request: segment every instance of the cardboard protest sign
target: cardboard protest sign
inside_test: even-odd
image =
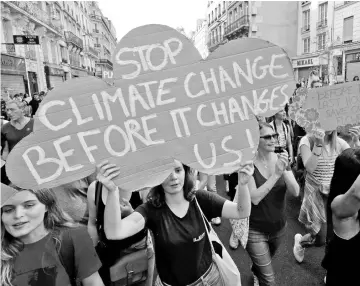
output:
[[[237,170],[240,162],[252,159],[259,140],[258,125],[254,114],[270,116],[282,109],[296,88],[291,63],[284,50],[268,42],[258,39],[241,39],[232,41],[220,47],[205,60],[186,37],[174,29],[161,25],[148,25],[131,30],[119,43],[113,56],[114,70],[113,77],[105,80],[90,77],[82,78],[66,82],[51,91],[42,103],[35,117],[34,132],[18,144],[9,155],[6,167],[10,180],[19,186],[36,189],[64,184],[84,177],[95,171],[95,165],[106,159],[118,165],[122,171],[115,182],[122,188],[130,191],[159,184],[170,174],[175,159],[208,174],[230,173]]]
[[[293,102],[289,108],[289,115],[294,120],[302,127],[304,127],[307,132],[311,132],[316,129],[320,128],[326,131],[338,130],[347,132],[351,126],[359,125],[360,121],[360,82],[351,82],[349,83],[341,84],[319,88],[312,89],[300,88],[293,98]]]

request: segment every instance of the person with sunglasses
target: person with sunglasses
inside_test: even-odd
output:
[[[272,258],[279,247],[285,232],[286,221],[285,212],[285,195],[287,190],[295,196],[299,196],[299,186],[289,166],[288,154],[285,150],[279,154],[274,153],[275,147],[278,139],[278,135],[270,124],[265,122],[259,122],[260,138],[255,163],[254,173],[248,182],[252,205],[249,226],[249,234],[246,249],[250,256],[253,263],[252,270],[254,274],[255,286],[258,282],[262,285],[276,285],[275,280],[275,276],[272,264]]]

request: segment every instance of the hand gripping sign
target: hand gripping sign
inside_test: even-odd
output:
[[[348,132],[349,128],[360,123],[360,82],[351,82],[349,83],[334,85],[320,88],[312,89],[301,88],[297,90],[296,94],[293,98],[293,101],[289,108],[289,115],[294,120],[309,133],[313,132],[314,130],[321,129],[328,131],[336,130]]]
[[[34,132],[19,143],[9,155],[6,169],[10,180],[20,187],[37,189],[56,186],[82,178],[94,172],[96,164],[105,159],[118,165],[122,170],[115,182],[124,189],[131,191],[159,184],[169,175],[176,159],[206,174],[219,174],[234,172],[242,161],[252,159],[259,140],[258,125],[254,114],[271,116],[284,107],[295,88],[295,83],[291,63],[284,50],[268,42],[258,39],[241,39],[230,42],[220,47],[204,61],[188,38],[170,27],[160,25],[147,25],[132,30],[120,41],[113,56],[114,69],[112,78],[106,79],[110,84],[93,76],[67,81],[50,92],[41,104],[35,117]]]

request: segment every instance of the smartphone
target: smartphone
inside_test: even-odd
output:
[[[278,153],[283,153],[284,152],[284,148],[279,146],[276,146],[275,149],[275,151],[273,152]]]

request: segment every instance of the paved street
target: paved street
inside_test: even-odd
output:
[[[305,231],[297,220],[297,216],[300,208],[300,200],[289,196],[287,199],[287,218],[288,223],[286,235],[282,245],[274,259],[273,264],[275,269],[277,285],[295,286],[324,285],[323,280],[326,271],[321,267],[321,263],[324,253],[324,247],[315,247],[307,249],[303,263],[300,266],[295,260],[292,253],[293,241],[295,233],[299,232],[304,235]],[[218,227],[214,227],[229,252],[233,258],[241,273],[243,286],[253,285],[253,281],[252,274],[250,270],[250,258],[245,250],[240,246],[236,251],[229,249],[229,239],[231,232],[231,227],[228,220],[223,220],[222,224]],[[224,189],[224,183],[221,177],[218,177],[217,181],[218,193],[227,198],[228,198]]]

